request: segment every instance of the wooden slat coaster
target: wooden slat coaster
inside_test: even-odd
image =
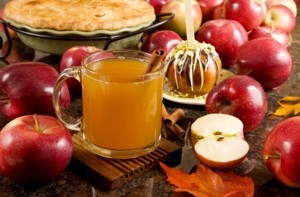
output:
[[[73,162],[73,165],[76,165],[75,170],[79,172],[87,178],[91,179],[95,184],[95,181],[103,187],[110,190],[130,181],[131,180],[144,174],[158,165],[159,161],[161,161],[171,166],[175,166],[179,164],[181,160],[181,147],[176,144],[169,141],[163,138],[162,139],[159,146],[156,150],[149,154],[138,158],[132,159],[127,159],[121,160],[104,158],[97,155],[87,150],[84,146],[84,142],[80,136],[74,133],[73,138],[73,158],[74,158],[81,162]]]

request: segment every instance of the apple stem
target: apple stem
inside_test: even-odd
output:
[[[34,117],[35,125],[35,129],[36,131],[40,131],[38,120],[38,118],[36,114],[34,114],[33,117]]]
[[[280,155],[264,155],[264,160],[275,159],[280,159]]]

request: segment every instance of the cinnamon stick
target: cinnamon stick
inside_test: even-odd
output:
[[[151,58],[144,72],[144,74],[150,73],[150,72],[154,71],[161,61],[164,55],[165,55],[165,51],[163,50],[156,50],[154,51],[153,52]]]
[[[171,125],[175,124],[179,119],[180,121],[180,118],[184,117],[185,114],[184,110],[183,110],[179,108],[177,109],[170,115],[164,120],[165,123]]]
[[[175,110],[170,116],[166,109],[163,103],[162,108],[162,116],[164,121],[170,130],[181,139],[183,139],[185,136],[185,130],[184,130],[176,123],[183,115],[184,117],[184,111],[181,109],[179,109]]]

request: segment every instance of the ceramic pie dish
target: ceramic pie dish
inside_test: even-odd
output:
[[[73,1],[67,0],[15,0],[8,3],[4,9],[4,21],[0,21],[5,25],[14,30],[22,42],[29,47],[42,52],[59,55],[72,46],[85,45],[93,46],[104,49],[125,49],[135,47],[142,37],[143,32],[159,26],[171,20],[174,15],[169,13],[163,20],[156,20],[161,16],[156,16],[152,7],[145,0],[104,0],[100,1],[86,0],[77,0]]]

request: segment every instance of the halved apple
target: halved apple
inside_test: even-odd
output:
[[[211,167],[221,169],[225,169],[232,168],[238,165],[243,161],[247,154],[249,150],[249,145],[244,139],[243,128],[243,124],[241,120],[231,115],[225,114],[221,114],[211,113],[213,114],[208,114],[197,119],[191,126],[191,140],[193,147],[195,155],[201,163]]]

